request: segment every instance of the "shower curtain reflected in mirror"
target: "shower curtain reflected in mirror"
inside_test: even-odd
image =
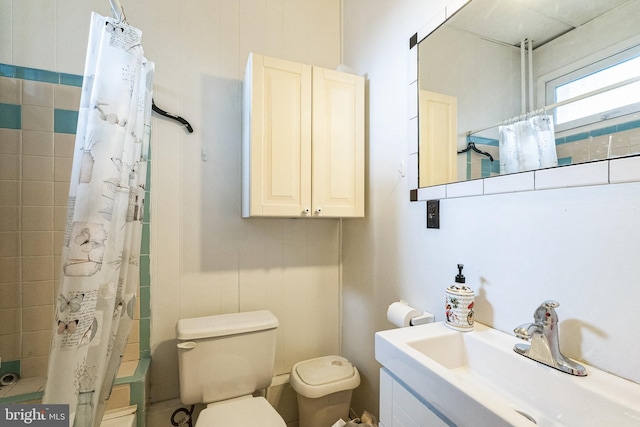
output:
[[[500,173],[505,174],[558,166],[553,121],[553,116],[539,115],[512,124],[499,126],[499,135]]]
[[[99,425],[123,354],[134,313],[139,279],[139,258],[150,130],[153,64],[145,60],[141,43],[141,31],[124,23],[92,13],[73,162],[59,284],[57,288],[53,337],[43,403],[70,404],[70,425],[81,427]]]

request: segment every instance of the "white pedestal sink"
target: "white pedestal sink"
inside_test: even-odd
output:
[[[442,323],[437,323],[378,332],[375,337],[375,358],[396,378],[410,389],[412,393],[444,415],[450,423],[460,426],[565,426],[596,427],[608,426],[623,427],[640,427],[640,385],[586,365],[588,375],[584,377],[572,376],[517,354],[513,351],[514,343],[523,342],[515,337],[476,322],[474,332],[459,332],[448,328]]]

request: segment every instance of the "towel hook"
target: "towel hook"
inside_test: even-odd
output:
[[[165,111],[156,106],[156,105],[153,99],[152,100],[152,110],[157,113],[170,119],[175,120],[179,122],[184,125],[189,133],[193,133],[194,130],[188,121],[181,117]]]
[[[467,138],[467,147],[464,149],[457,152],[458,154],[462,154],[467,152],[471,150],[481,155],[488,157],[491,162],[495,161],[494,160],[493,156],[489,153],[478,149],[475,144],[475,143],[471,141],[471,137],[468,133]]]

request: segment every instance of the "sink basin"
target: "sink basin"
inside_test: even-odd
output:
[[[513,345],[522,341],[515,337],[476,322],[474,332],[459,332],[448,328],[442,323],[437,323],[377,332],[375,345],[376,359],[392,374],[432,406],[453,424],[460,426],[563,426],[600,427],[604,425],[638,427],[640,423],[640,385],[586,365],[588,375],[584,377],[571,376],[522,356],[513,351]]]

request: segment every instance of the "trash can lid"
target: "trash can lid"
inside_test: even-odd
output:
[[[293,366],[290,379],[291,385],[297,392],[306,397],[311,398],[318,398],[332,393],[356,388],[360,382],[360,378],[357,368],[346,359],[339,356],[326,356],[299,362]]]

